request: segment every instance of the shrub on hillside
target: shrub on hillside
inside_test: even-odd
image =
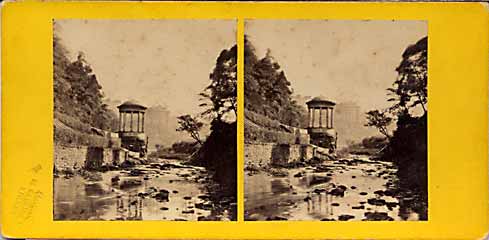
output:
[[[195,152],[199,149],[200,145],[200,144],[195,141],[191,142],[185,141],[181,141],[173,144],[172,145],[170,149],[170,151],[174,152],[175,153],[180,153],[191,154]]]
[[[368,137],[363,139],[362,142],[362,146],[365,148],[381,148],[385,147],[388,143],[388,139],[386,137],[380,136],[371,136],[373,137]]]
[[[72,116],[70,116],[66,114],[55,111],[54,114],[54,118],[58,120],[68,127],[80,132],[85,133],[91,133],[91,127],[89,124],[82,122],[78,119]]]
[[[104,147],[109,147],[109,139],[96,135],[89,134],[81,132],[68,128],[61,128],[54,126],[54,143],[58,144],[70,146],[81,146]]]
[[[296,138],[295,134],[282,131],[270,130],[258,126],[252,123],[245,119],[245,126],[244,137],[246,142],[266,142],[264,143],[271,142],[281,144],[293,144],[296,142]]]
[[[259,126],[269,130],[282,131],[281,125],[282,125],[279,121],[275,120],[269,118],[264,115],[245,109],[245,118]]]

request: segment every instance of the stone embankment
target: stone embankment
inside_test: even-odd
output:
[[[326,160],[334,158],[334,155],[329,153],[329,149],[323,148],[309,144],[287,144],[265,143],[245,143],[244,149],[245,159],[245,166],[263,167],[270,166],[285,166],[295,162],[307,161],[314,159]]]
[[[54,144],[54,165],[57,171],[75,171],[81,169],[98,169],[104,166],[118,166],[120,165],[129,158],[129,152],[122,148],[97,147],[81,146],[66,146],[58,144]]]

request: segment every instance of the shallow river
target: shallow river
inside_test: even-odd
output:
[[[88,172],[67,177],[62,175],[54,179],[54,220],[187,220],[193,221],[200,220],[229,220],[235,218],[235,213],[222,205],[230,206],[229,199],[214,198],[218,190],[218,185],[212,181],[210,174],[204,168],[192,166],[181,165],[177,160],[165,160],[149,165],[144,165],[125,170],[109,171],[101,173],[97,172]]]
[[[281,170],[280,174],[274,174],[269,172],[245,173],[245,220],[321,220],[325,221],[344,220],[417,220],[418,216],[413,212],[402,207],[392,193],[392,189],[395,185],[396,178],[395,174],[397,170],[392,163],[370,160],[365,156],[352,156],[342,160],[328,161],[320,165]]]

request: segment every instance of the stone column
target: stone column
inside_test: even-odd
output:
[[[143,113],[141,112],[139,112],[139,120],[140,128],[139,126],[140,132],[144,131],[141,129],[143,129],[142,124],[142,117]]]
[[[328,128],[331,128],[331,108],[328,107],[328,117],[329,115],[328,120]]]
[[[317,109],[313,108],[312,109],[312,128],[314,128],[315,120],[315,110]]]
[[[331,128],[333,128],[333,113],[334,109],[332,107],[331,109]]]
[[[324,114],[326,118],[324,122],[324,127],[327,128],[328,128],[329,115],[328,114],[328,108],[325,108],[324,110]]]
[[[323,117],[323,110],[320,106],[319,108],[319,126],[317,127],[321,128],[322,127]]]
[[[130,130],[132,133],[133,129],[133,113],[131,110],[130,115]]]
[[[122,130],[122,112],[119,112],[119,126],[118,127],[120,133]]]
[[[324,110],[326,110],[326,119],[327,117],[326,122],[326,126],[324,127],[328,128],[329,126],[329,108],[328,107]]]
[[[308,118],[309,128],[312,128],[312,109],[310,108],[309,107],[308,112],[309,113]]]
[[[138,116],[138,121],[137,128],[137,132],[140,132],[139,124],[141,123],[139,123],[140,119],[139,118],[140,112],[136,112],[136,113]]]
[[[142,112],[142,132],[144,132],[144,114],[146,113]]]
[[[134,123],[133,130],[135,132],[137,132],[137,112],[133,112],[134,116],[134,118],[133,122],[134,120],[133,125]]]
[[[330,114],[330,109],[328,106],[327,110],[328,118],[327,127],[329,130],[330,126],[330,119],[331,121]]]
[[[327,108],[324,108],[325,114],[325,126],[323,127],[327,127],[328,119],[328,113]]]
[[[125,117],[126,119],[126,112],[122,112],[122,132],[125,132],[125,127],[126,121]]]

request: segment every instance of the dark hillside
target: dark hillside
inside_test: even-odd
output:
[[[91,67],[86,61],[83,53],[79,53],[76,61],[70,61],[68,57],[68,52],[58,37],[54,35],[53,44],[53,69],[54,113],[55,125],[54,127],[56,143],[85,145],[97,141],[92,139],[93,133],[92,128],[107,130],[113,130],[114,122],[117,121],[117,116],[113,111],[109,110],[107,105],[103,103],[103,97],[102,87],[98,82],[97,78]]]

